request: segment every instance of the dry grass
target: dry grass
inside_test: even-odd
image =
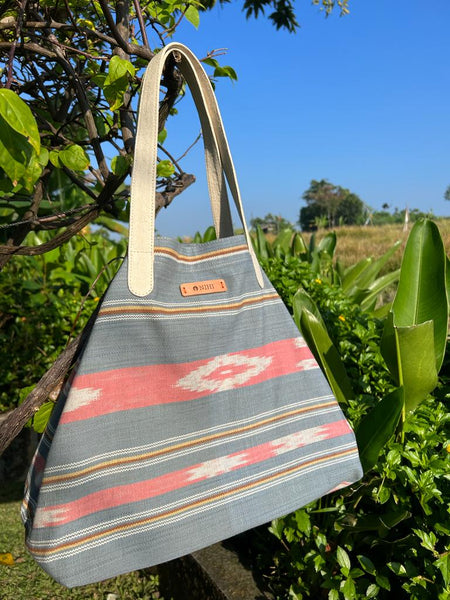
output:
[[[409,231],[403,232],[403,225],[387,225],[383,226],[351,226],[336,228],[337,242],[335,257],[345,266],[349,266],[368,256],[376,258],[384,254],[398,240],[402,241],[401,247],[390,260],[385,270],[389,271],[399,267]],[[439,228],[447,254],[450,252],[450,219],[434,219]],[[316,234],[317,241],[327,233],[324,229]],[[307,244],[312,234],[302,233]]]

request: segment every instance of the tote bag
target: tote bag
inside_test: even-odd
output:
[[[350,485],[362,476],[355,438],[317,364],[281,300],[256,261],[243,211],[235,173],[212,87],[200,63],[186,47],[172,42],[150,62],[142,86],[132,183],[129,252],[105,294],[86,343],[59,398],[30,468],[22,511],[28,549],[39,564],[58,581],[71,588],[171,560],[288,513],[341,486]],[[205,244],[183,243],[167,238],[154,239],[154,227],[159,85],[166,58],[172,53],[192,92],[202,125],[211,203],[218,239]],[[224,173],[243,225],[243,235],[233,235]]]

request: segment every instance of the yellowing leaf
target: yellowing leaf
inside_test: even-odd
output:
[[[14,559],[11,553],[0,553],[0,564],[11,566],[15,564],[14,561]]]

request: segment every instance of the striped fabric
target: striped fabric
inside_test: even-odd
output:
[[[160,238],[155,251],[155,284],[153,293],[141,299],[128,292],[126,259],[106,293],[87,344],[64,389],[32,463],[22,512],[27,532],[27,546],[35,558],[56,580],[70,587],[97,581],[128,571],[167,561],[281,516],[341,486],[357,481],[362,475],[354,436],[317,364],[280,299],[266,277],[264,289],[258,285],[245,237],[235,236],[203,244],[184,244]],[[227,291],[184,298],[179,289],[182,283],[224,279]]]

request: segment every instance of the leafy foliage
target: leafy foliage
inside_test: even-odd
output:
[[[423,389],[415,410],[406,417],[403,408],[408,390],[398,386],[380,351],[388,316],[380,318],[362,308],[356,297],[347,294],[348,289],[339,278],[320,277],[312,270],[313,262],[304,263],[297,256],[281,257],[273,254],[262,261],[273,282],[289,306],[316,331],[312,344],[318,349],[328,348],[331,341],[351,383],[352,394],[345,392],[342,406],[356,431],[366,475],[361,482],[332,494],[271,524],[270,531],[278,545],[260,530],[259,535],[268,551],[257,550],[261,568],[271,572],[270,586],[277,599],[338,599],[392,598],[420,600],[450,599],[448,524],[450,481],[448,474],[449,381],[450,352],[446,356],[434,397],[428,395],[429,389]],[[403,261],[402,274],[414,268],[420,280],[421,264],[416,255],[427,254],[426,265],[439,265],[442,249],[434,237],[434,226],[426,221],[417,224],[410,237]],[[417,302],[417,295],[405,291],[410,281],[401,276],[397,298],[394,305],[402,314]],[[431,311],[448,304],[440,282],[445,275],[441,268],[438,280],[428,287]],[[411,362],[423,339],[420,335],[406,355]],[[428,350],[434,365],[435,355],[433,348]],[[322,338],[324,330],[329,335],[330,343]],[[328,367],[334,366],[327,352]],[[339,372],[334,369],[334,375],[342,382]],[[395,431],[399,419],[403,427]],[[300,283],[303,289],[293,292]],[[287,264],[296,269],[290,273]]]
[[[113,242],[102,231],[72,238],[64,247],[56,249],[42,256],[19,257],[4,268],[0,282],[0,406],[2,410],[13,408],[26,394],[51,365],[71,336],[79,332],[86,322],[106,288],[107,284],[120,264],[117,258],[125,254],[125,242]],[[44,243],[48,233],[32,233],[30,242],[34,244]],[[41,430],[46,423],[45,415]]]
[[[365,211],[364,204],[358,196],[347,189],[335,185],[324,179],[320,180],[312,180],[308,189],[303,193],[302,198],[306,201],[306,206],[301,208],[299,216],[299,223],[303,231],[313,230],[318,227],[318,223],[330,227],[334,227],[339,224],[362,224],[364,221],[364,215]]]

